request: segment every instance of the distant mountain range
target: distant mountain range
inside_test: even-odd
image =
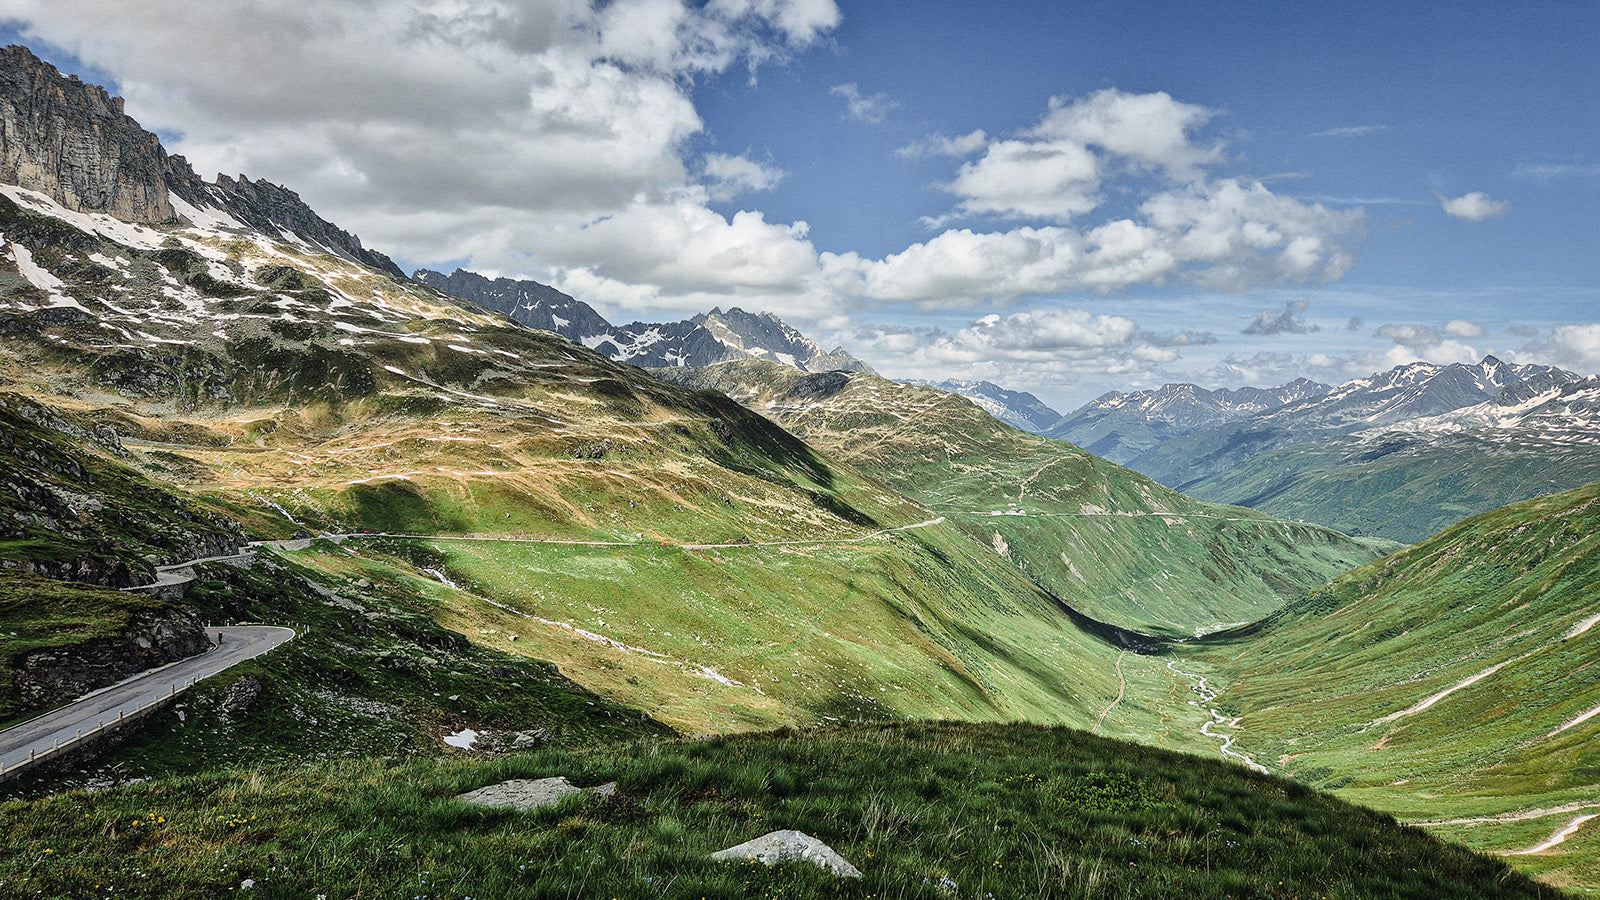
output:
[[[1226,422],[1277,409],[1287,404],[1326,394],[1331,386],[1301,378],[1280,387],[1208,390],[1193,384],[1169,384],[1154,390],[1108,393],[1044,427],[1040,433],[1074,442],[1088,451],[1126,465],[1142,453],[1175,438]]]
[[[1600,385],[1554,367],[1510,364],[1490,356],[1476,365],[1412,363],[1333,387],[1303,378],[1275,387],[1210,390],[1193,384],[1169,384],[1154,390],[1107,393],[1064,417],[1033,395],[984,381],[909,382],[966,398],[1011,427],[1070,442],[1201,500],[1255,508],[1279,517],[1315,522],[1351,534],[1413,543],[1471,514],[1539,495],[1576,487],[1600,476]],[[762,360],[813,373],[835,370],[873,372],[870,366],[839,348],[830,352],[770,314],[718,309],[679,322],[613,325],[587,304],[539,282],[419,270],[415,279],[453,296],[499,311],[528,326],[556,332],[611,359],[646,368],[700,367],[744,359]]]
[[[1191,385],[1169,385],[1155,391],[1107,395],[1078,410],[1050,431],[1199,499],[1254,507],[1281,517],[1315,521],[1349,533],[1415,542],[1466,516],[1538,495],[1568,489],[1600,477],[1600,383],[1554,367],[1510,364],[1490,356],[1476,365],[1413,363],[1330,388],[1303,381],[1258,392],[1208,392]]]
[[[870,366],[839,348],[830,352],[769,313],[750,313],[737,308],[719,309],[678,322],[613,325],[586,303],[538,281],[491,278],[460,269],[448,275],[423,268],[415,273],[416,280],[454,296],[506,314],[522,324],[560,334],[611,359],[645,368],[706,365],[744,358],[766,359],[809,372],[837,370],[872,371]]]
[[[998,420],[1019,429],[1041,434],[1062,419],[1061,414],[1030,393],[1010,390],[990,382],[948,379],[943,381],[909,380],[909,384],[921,385],[964,397],[976,404]]]

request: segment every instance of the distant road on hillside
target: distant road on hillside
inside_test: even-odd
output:
[[[134,716],[155,703],[232,666],[272,650],[296,636],[292,629],[272,626],[238,626],[206,629],[214,640],[221,638],[216,649],[142,674],[89,695],[70,704],[0,732],[0,774],[27,763],[31,758],[48,754],[57,747],[70,745],[101,727],[112,727],[123,717]]]
[[[636,547],[642,544],[655,544],[657,540],[613,541],[524,538],[477,535],[441,535],[394,533],[352,532],[348,533],[325,533],[313,538],[252,542],[252,546],[267,546],[289,551],[305,550],[316,540],[327,540],[339,543],[349,540],[378,538],[433,541],[470,541],[594,547]],[[664,544],[688,550],[733,549],[775,546],[820,545],[862,542],[891,533],[930,527],[944,523],[946,519],[942,516],[927,521],[884,529],[852,537],[721,543],[678,543],[674,541],[659,541]],[[215,557],[201,562],[238,559],[242,557]]]

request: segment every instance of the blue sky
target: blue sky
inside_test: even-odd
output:
[[[1471,361],[1485,354],[1600,372],[1600,7],[1593,3],[852,3],[847,0],[667,0],[371,3],[356,11],[287,0],[245,18],[235,5],[157,0],[132,17],[114,0],[0,0],[0,22],[47,59],[125,93],[129,112],[208,174],[221,170],[287,183],[321,212],[409,266],[456,266],[550,282],[620,320],[674,317],[719,305],[771,310],[829,345],[842,344],[892,377],[988,378],[1068,409],[1103,391],[1187,379],[1214,386],[1351,378],[1411,360]]]

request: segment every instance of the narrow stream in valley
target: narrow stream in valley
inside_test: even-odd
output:
[[[1212,721],[1201,724],[1200,732],[1207,737],[1221,740],[1220,751],[1225,757],[1230,757],[1238,760],[1251,769],[1267,775],[1270,771],[1246,755],[1232,749],[1235,740],[1233,735],[1212,732],[1211,727],[1218,725],[1228,725],[1232,728],[1237,720],[1232,720],[1208,704],[1218,695],[1216,691],[1210,688],[1206,677],[1178,669],[1174,661],[1167,661],[1167,668],[1175,674],[1194,680],[1191,690],[1199,696],[1199,700],[1189,700],[1189,704],[1203,709],[1211,715]]]

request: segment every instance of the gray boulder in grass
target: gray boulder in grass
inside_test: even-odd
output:
[[[607,798],[615,794],[617,785],[613,782],[590,788],[579,788],[573,785],[564,777],[557,776],[538,780],[515,779],[484,787],[457,796],[458,800],[478,805],[524,809],[534,809],[558,803],[570,796],[586,792]]]
[[[772,832],[744,843],[711,854],[711,858],[718,861],[753,860],[769,865],[791,860],[809,861],[839,877],[862,878],[861,872],[826,844],[802,832],[793,830],[781,830]]]

